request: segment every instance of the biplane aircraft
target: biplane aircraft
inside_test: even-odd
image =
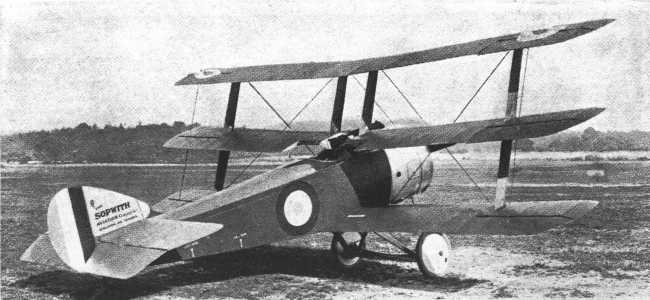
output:
[[[78,272],[123,279],[136,275],[149,265],[201,257],[258,246],[320,232],[333,232],[331,247],[336,262],[346,269],[354,266],[359,260],[389,254],[370,251],[366,245],[367,233],[377,234],[403,251],[401,256],[416,262],[426,276],[444,276],[451,249],[447,234],[491,234],[510,235],[533,234],[573,221],[593,209],[599,203],[594,201],[506,201],[513,140],[549,135],[566,129],[596,116],[604,108],[589,108],[522,116],[517,113],[523,50],[563,42],[593,31],[613,21],[608,18],[491,38],[397,55],[348,61],[302,63],[207,69],[184,77],[175,85],[231,84],[223,128],[197,127],[174,137],[164,145],[171,148],[213,150],[219,152],[214,189],[182,189],[150,207],[147,203],[119,193],[89,186],[72,186],[58,192],[52,197],[47,214],[48,232],[39,236],[20,258],[26,261],[66,267]],[[504,118],[418,127],[388,128],[373,119],[378,73],[389,69],[471,55],[481,55],[498,52],[512,53],[506,109]],[[301,131],[235,128],[235,118],[241,83],[247,83],[257,92],[252,82],[336,77],[337,82],[329,131]],[[426,190],[430,185],[434,171],[431,153],[459,143],[479,143],[500,140],[501,146],[494,203],[472,204],[409,204],[404,200]],[[283,165],[223,189],[230,151],[263,152],[280,152],[300,145],[320,145],[321,151],[312,157]],[[368,73],[362,112],[363,128],[341,131],[341,124],[348,76]],[[392,237],[392,231],[420,234],[414,250]]]

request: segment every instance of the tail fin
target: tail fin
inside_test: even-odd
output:
[[[132,197],[108,190],[85,186],[83,187],[72,187],[59,191],[52,199],[49,206],[47,220],[50,241],[61,258],[66,264],[72,267],[86,263],[97,246],[95,238],[103,235],[148,217],[150,210],[147,204]]]
[[[46,264],[54,264],[62,262],[75,271],[123,279],[135,275],[164,253],[220,230],[223,225],[217,224],[179,221],[156,218],[147,219],[150,210],[147,204],[134,198],[119,193],[97,188],[84,186],[65,189],[58,192],[51,201],[48,210],[48,233],[38,238],[23,254],[22,260]]]

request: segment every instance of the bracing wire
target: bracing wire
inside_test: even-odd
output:
[[[402,97],[407,103],[410,107],[421,120],[424,121],[424,119],[413,105],[411,102],[401,90],[395,83],[389,75],[383,70],[381,70],[381,71],[389,81],[395,88]]]
[[[238,174],[226,187],[227,188],[231,186],[236,183],[236,182],[247,170],[263,153],[264,152],[258,152],[253,158]]]
[[[465,111],[466,109],[475,98],[488,81],[496,71],[505,59],[510,52],[508,50],[496,65],[474,93],[470,98],[457,116],[452,123],[456,123]],[[490,201],[485,195],[480,187],[470,175],[469,173],[455,157],[448,148],[444,148],[447,152],[470,180],[472,182],[476,189],[486,201]]]
[[[448,148],[444,148],[447,152],[461,169],[470,180],[477,189],[477,190],[485,200],[489,202],[490,201],[488,197],[484,194],[482,190],[469,173],[455,157],[452,153]]]
[[[296,120],[298,116],[304,112],[307,108],[320,94],[329,84],[334,78],[330,78],[311,98],[310,99],[293,117],[289,122],[291,124]],[[289,128],[285,128],[284,130],[288,129]]]
[[[423,165],[427,160],[430,156],[432,152],[429,152],[425,158],[420,162],[418,166],[409,176],[406,181],[400,188],[396,194],[398,196],[407,185],[410,181],[416,174],[416,173],[420,172],[421,169]]]
[[[248,84],[257,94],[265,103],[276,115],[285,125],[285,126],[290,128],[290,125],[281,115],[259,91],[251,82],[248,82]]]
[[[251,82],[247,82],[251,87],[260,97],[267,105],[276,115],[285,125],[285,129],[288,128],[290,129],[291,127],[290,123],[285,120],[281,115],[259,91]],[[311,155],[316,155],[313,151],[309,146],[305,145],[308,150],[313,154]]]
[[[474,185],[483,198],[489,201],[478,184],[475,181],[468,172],[453,155],[449,149],[445,148],[447,152],[470,180]],[[399,92],[409,105],[413,111],[417,114],[420,119],[426,122],[407,98],[390,78],[384,71],[382,71]],[[496,70],[501,63],[505,58],[505,54],[504,56],[487,78],[481,85],[477,91],[468,102],[461,112],[461,114],[485,84]],[[415,172],[411,174],[405,183],[399,190],[401,192],[411,180],[415,174],[415,173],[419,171],[424,163],[429,157],[431,155],[431,151],[419,165]],[[455,123],[460,115],[452,122]]]
[[[492,70],[486,78],[475,92],[470,98],[469,100],[462,109],[452,123],[456,123],[458,119],[459,119],[466,109],[475,98],[487,82],[505,59],[510,52],[508,50],[494,68]]]
[[[289,121],[287,124],[285,121],[285,128],[281,131],[283,132],[291,128],[290,125],[306,110],[308,106],[312,104],[314,101],[321,93],[332,81],[335,78],[330,78],[303,106]],[[229,184],[226,188],[230,187],[237,182],[237,181],[247,170],[264,152],[258,152],[253,158],[238,174]],[[315,153],[306,145],[305,145],[310,152],[313,154]],[[252,88],[263,98],[257,89]],[[266,103],[269,104],[268,101],[265,100]],[[276,110],[272,108],[274,111]]]
[[[384,115],[387,119],[392,125],[396,125],[395,124],[393,121],[388,115],[381,105],[380,105],[376,99],[375,99],[374,103]],[[352,77],[356,82],[361,89],[365,92],[366,88],[356,77],[356,76],[353,75]]]
[[[391,83],[414,112],[424,123],[427,123],[422,116],[414,106],[408,98],[395,83],[389,75],[383,70],[381,71],[384,75]],[[414,172],[410,174],[406,181],[400,188],[398,194],[404,189],[415,175],[416,173],[420,171],[423,165],[431,155],[430,151],[425,158],[420,162],[418,166]]]
[[[185,149],[184,160],[184,164],[181,179],[179,192],[178,199],[182,199],[182,195],[186,173],[188,161],[189,153],[189,149]],[[197,85],[196,89],[195,96],[192,113],[190,125],[191,127],[194,123],[199,93],[199,85]]]

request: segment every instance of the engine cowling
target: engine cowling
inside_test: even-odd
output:
[[[422,193],[429,187],[433,174],[433,161],[429,156],[426,147],[413,147],[360,152],[354,152],[350,158],[343,162],[341,166],[353,187],[363,207],[380,207],[398,203],[415,194]]]
[[[425,147],[414,147],[410,148],[387,149],[385,150],[391,169],[391,178],[392,184],[391,188],[390,203],[392,204],[400,202],[406,198],[425,191],[429,186],[431,182],[434,170],[433,161],[430,157],[428,152]]]

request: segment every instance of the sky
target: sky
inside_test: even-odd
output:
[[[204,68],[299,62],[357,59],[419,50],[556,25],[603,18],[616,18],[615,22],[591,33],[563,43],[529,50],[521,112],[529,114],[596,106],[605,107],[607,111],[577,128],[594,127],[599,130],[650,130],[650,17],[650,1],[484,1],[442,2],[398,1],[287,1],[283,2],[215,1],[168,1],[146,2],[125,1],[87,2],[10,2],[3,5],[1,13],[2,71],[3,94],[0,109],[0,134],[75,126],[80,123],[133,125],[179,121],[191,122],[196,90],[194,86],[173,86],[175,82],[186,75]],[[450,123],[504,54],[478,55],[389,70],[387,72],[429,124]],[[259,82],[254,85],[289,120],[328,80],[318,79],[280,82]],[[504,114],[509,63],[507,58],[460,119],[465,121],[500,117]],[[248,86],[242,85],[236,124],[240,126],[276,129],[281,122]],[[228,93],[228,84],[200,86],[194,121],[210,125],[222,125]],[[391,119],[417,118],[387,79],[380,75],[376,99]],[[329,120],[336,81],[330,84],[297,120]],[[360,119],[363,90],[350,77],[344,115],[348,119]],[[375,109],[376,119],[387,123],[387,117]],[[365,83],[365,74],[356,78]]]

